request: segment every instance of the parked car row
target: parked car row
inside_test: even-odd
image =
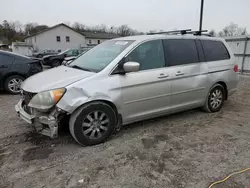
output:
[[[62,65],[68,66],[71,62],[80,56],[87,52],[89,49],[86,49],[81,52],[83,53],[81,53],[77,56],[65,57],[63,63],[62,61]]]
[[[0,50],[0,90],[5,90],[9,93],[16,94],[20,93],[21,84],[26,78],[42,71],[43,71],[43,65],[48,65],[46,66],[54,67],[62,65],[67,65],[78,57],[88,49],[69,49],[55,55],[55,51],[42,51],[38,53],[31,57],[25,56],[10,52]],[[44,55],[42,58],[38,58],[43,55]],[[50,54],[49,56],[44,54]]]
[[[41,58],[47,55],[53,55],[59,53],[54,50],[41,50],[43,51],[33,53],[32,56],[34,57]]]
[[[80,49],[69,49],[67,50],[66,50],[60,53],[52,55],[47,55],[43,57],[43,64],[48,66],[53,67],[60,66],[66,57],[76,57],[84,51]]]

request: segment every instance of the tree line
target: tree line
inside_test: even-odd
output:
[[[230,24],[224,27],[222,31],[216,32],[216,31],[212,29],[209,33],[212,37],[213,36],[226,37],[230,36],[234,36],[247,35],[247,29],[243,27],[239,27],[238,24],[232,23],[230,23]]]
[[[7,44],[11,44],[11,42],[18,41],[23,41],[23,39],[27,36],[44,30],[49,28],[50,27],[44,24],[32,23],[22,24],[18,21],[10,21],[4,20],[0,25],[0,40]],[[144,32],[140,32],[132,28],[127,25],[113,26],[109,27],[103,24],[94,26],[88,26],[84,24],[77,22],[76,22],[72,24],[70,23],[66,23],[64,24],[68,25],[74,29],[79,32],[87,32],[85,31],[92,32],[113,33],[118,35],[121,36],[129,36],[134,35],[145,34]],[[209,34],[213,36],[222,36],[220,37],[229,36],[245,35],[248,33],[247,32],[246,28],[239,27],[237,24],[231,23],[225,27],[222,31],[216,32],[214,29],[210,30]],[[152,30],[148,32],[157,32],[157,30]]]

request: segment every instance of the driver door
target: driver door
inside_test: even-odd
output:
[[[127,56],[125,62],[132,61],[140,63],[140,70],[137,72],[126,73],[125,75],[120,75],[121,89],[123,102],[122,113],[124,123],[127,123],[157,116],[162,113],[165,113],[171,109],[171,103],[170,99],[171,95],[170,74],[165,66],[164,52],[163,47],[162,40],[153,40],[142,43],[138,46]]]

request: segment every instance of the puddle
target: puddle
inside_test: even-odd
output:
[[[145,149],[148,149],[153,147],[160,141],[165,141],[169,139],[168,135],[161,134],[163,135],[155,135],[153,139],[149,138],[142,138],[141,140],[143,145]]]
[[[38,147],[34,148],[30,148],[25,150],[23,157],[23,161],[27,161],[36,160],[44,159],[48,158],[51,153],[53,153],[53,149],[51,148],[43,148]]]

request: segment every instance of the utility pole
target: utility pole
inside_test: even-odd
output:
[[[203,12],[204,0],[201,0],[201,4],[200,15],[200,20],[199,31],[202,31],[202,26],[203,16]]]

